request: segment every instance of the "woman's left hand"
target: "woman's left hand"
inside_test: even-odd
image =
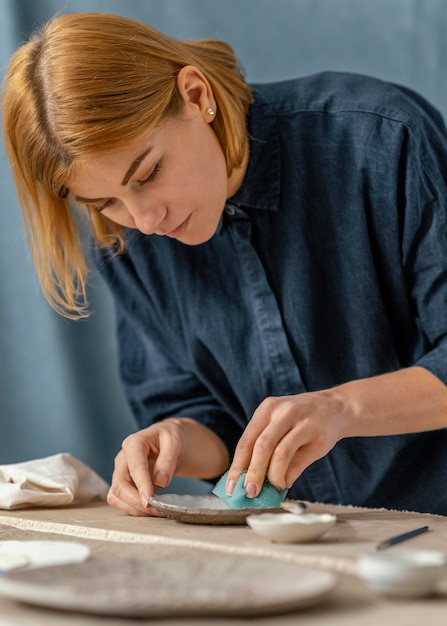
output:
[[[258,495],[263,485],[266,475],[271,483],[279,489],[290,488],[294,482],[310,464],[326,455],[343,436],[346,409],[342,402],[328,390],[290,396],[266,398],[258,407],[240,439],[229,472],[227,483],[227,493],[231,494],[241,473],[247,469],[245,484],[247,496],[254,497]]]

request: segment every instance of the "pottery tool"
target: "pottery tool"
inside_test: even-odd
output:
[[[301,501],[296,501],[288,500],[281,503],[281,508],[295,515],[301,515],[309,511],[309,507],[305,502]]]
[[[424,526],[419,528],[418,528],[408,532],[398,535],[392,537],[379,543],[376,550],[382,550],[386,548],[407,540],[422,533],[429,531],[429,526]]]

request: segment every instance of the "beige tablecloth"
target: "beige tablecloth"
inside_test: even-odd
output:
[[[356,575],[357,557],[364,552],[374,550],[377,543],[386,538],[426,524],[430,525],[430,532],[411,539],[411,547],[441,550],[447,552],[447,518],[431,515],[311,504],[311,510],[331,512],[337,514],[337,523],[321,540],[311,544],[278,545],[270,543],[257,536],[247,526],[208,526],[179,523],[173,520],[154,518],[135,518],[124,515],[102,503],[70,507],[0,512],[0,539],[66,539],[80,541],[91,548],[93,558],[111,557],[144,559],[181,557],[195,559],[215,559],[217,554],[230,554],[236,557],[252,556],[331,570],[340,574],[340,584],[330,597],[312,607],[273,617],[251,618],[248,623],[265,625],[354,626],[376,626],[382,623],[391,623],[395,626],[445,625],[447,617],[447,585],[441,585],[439,594],[431,598],[415,600],[387,599],[370,591]],[[135,625],[135,620],[88,616],[34,608],[0,599],[0,626],[18,625],[23,626],[52,625],[95,626],[110,624],[117,626]],[[245,618],[213,618],[181,619],[181,624],[185,626],[248,625]],[[138,620],[138,624],[172,626],[179,625],[180,619],[164,620],[149,619]]]

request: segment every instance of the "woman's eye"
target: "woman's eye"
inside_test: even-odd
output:
[[[96,204],[91,205],[94,210],[98,212],[101,212],[112,205],[114,201],[113,199],[108,199],[107,201],[100,205],[94,205]]]
[[[142,180],[138,180],[137,182],[140,187],[145,185],[146,183],[150,182],[155,179],[155,178],[158,174],[161,168],[160,162],[157,162],[151,172],[146,178]]]
[[[157,162],[148,176],[144,179],[137,181],[138,186],[142,187],[146,184],[154,180],[158,174],[161,168],[161,163]],[[101,212],[113,205],[115,199],[111,198],[100,204],[89,204],[90,207],[97,212]]]

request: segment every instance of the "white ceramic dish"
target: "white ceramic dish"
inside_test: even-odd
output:
[[[87,559],[90,555],[90,550],[88,546],[74,541],[56,541],[38,540],[36,541],[0,541],[0,570],[7,571],[24,567],[28,568],[45,567],[60,564],[81,562]]]
[[[397,549],[388,552],[372,553],[361,555],[358,561],[358,573],[368,586],[377,592],[389,595],[419,597],[433,594],[437,584],[443,575],[447,575],[446,555],[441,551]]]
[[[158,510],[165,516],[181,522],[200,524],[210,524],[215,525],[226,524],[245,524],[247,516],[251,514],[256,515],[267,511],[271,513],[274,511],[282,512],[280,508],[272,509],[246,508],[242,509],[230,509],[221,499],[214,495],[162,494],[148,498],[149,503]]]
[[[329,514],[317,514],[309,513],[293,514],[289,513],[273,514],[264,513],[257,515],[251,515],[247,517],[246,522],[253,531],[259,535],[271,541],[281,543],[289,543],[308,542],[316,540],[329,530],[335,524],[336,516]]]

